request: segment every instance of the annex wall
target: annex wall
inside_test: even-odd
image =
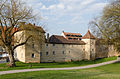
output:
[[[118,56],[118,52],[115,51],[117,50],[115,50],[113,45],[105,45],[101,43],[98,41],[96,41],[100,43],[96,43],[96,59],[99,58],[103,58],[107,57]]]
[[[75,61],[79,61],[84,59],[84,54],[85,56],[84,52],[85,53],[84,49],[86,47],[83,45],[79,45],[65,44],[50,44],[48,43],[47,45],[47,42],[44,48],[45,48],[43,51],[41,58],[41,62],[66,62]]]

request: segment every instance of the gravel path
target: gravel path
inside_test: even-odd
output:
[[[110,61],[102,63],[90,65],[77,67],[73,67],[59,68],[44,68],[32,69],[28,69],[16,70],[2,71],[0,71],[0,75],[14,73],[24,72],[37,71],[50,70],[67,70],[80,69],[91,68],[100,66],[113,63],[117,62],[119,60],[112,60],[114,61]]]

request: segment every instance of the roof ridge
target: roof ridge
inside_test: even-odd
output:
[[[89,29],[88,32],[81,38],[84,39],[95,39],[95,38],[91,33]]]

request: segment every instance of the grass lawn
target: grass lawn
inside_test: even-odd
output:
[[[17,67],[11,68],[6,66],[6,63],[2,64],[0,64],[0,71],[12,70],[23,69],[37,68],[56,68],[69,67],[82,66],[91,64],[95,64],[104,62],[114,60],[118,58],[116,57],[110,57],[108,58],[98,59],[94,61],[82,61],[70,62],[58,63],[28,63],[16,62]],[[29,64],[32,64],[32,67],[28,67],[31,65]]]
[[[120,62],[116,63],[107,65],[94,68],[85,69],[77,70],[65,70],[63,71],[64,70],[56,71],[40,71],[30,72],[18,73],[14,74],[0,75],[0,79],[120,79]]]

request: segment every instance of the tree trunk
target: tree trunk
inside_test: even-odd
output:
[[[8,48],[8,46],[6,50],[9,56],[9,62],[8,66],[11,67],[16,67],[14,56],[14,50],[13,52],[12,48]]]

